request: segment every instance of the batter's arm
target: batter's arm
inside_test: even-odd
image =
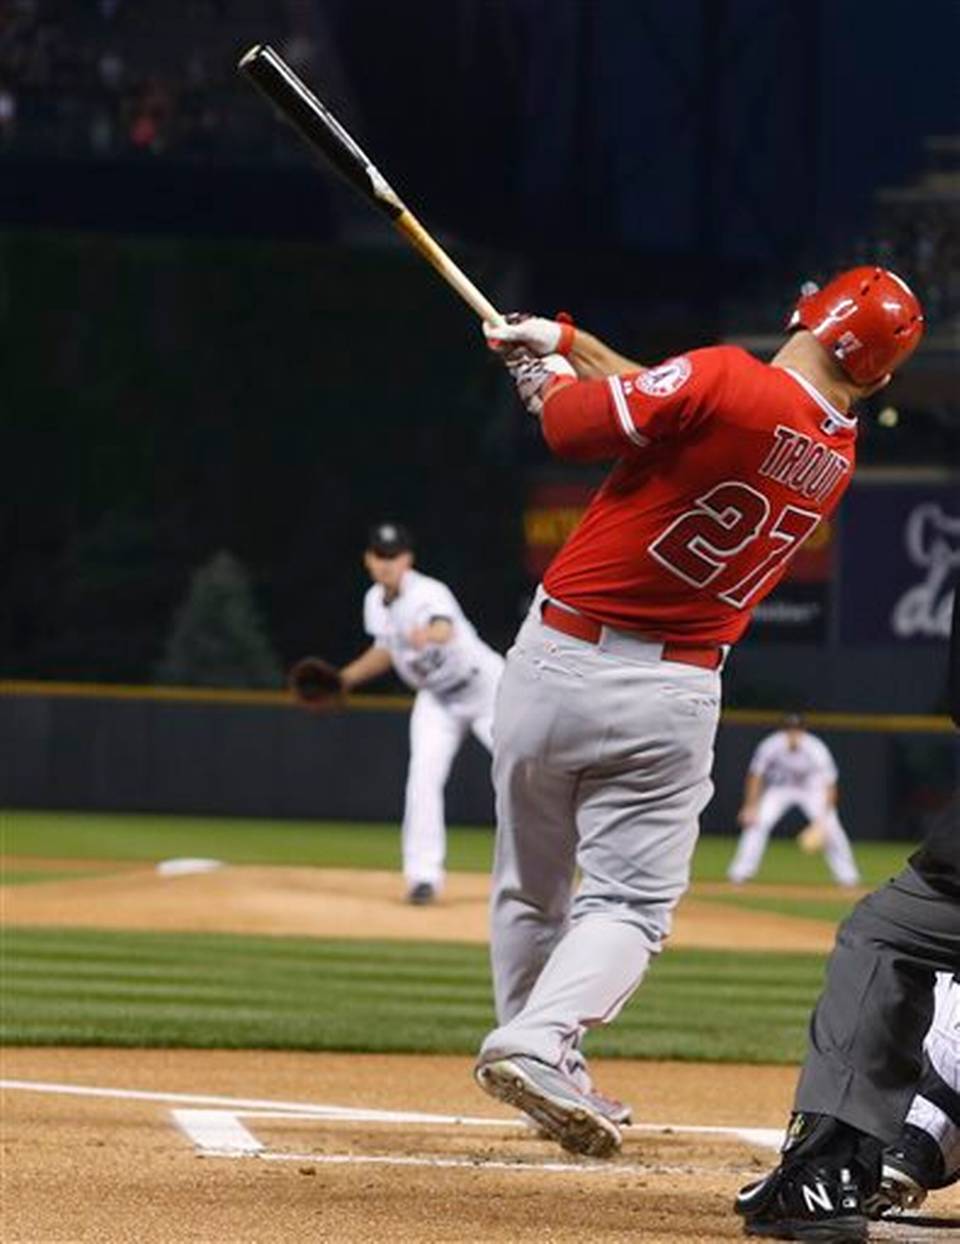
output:
[[[619,353],[595,336],[581,329],[575,329],[568,355],[569,360],[581,379],[596,379],[620,374],[641,372],[645,369],[643,365]]]
[[[356,659],[340,670],[344,690],[349,691],[362,684],[384,675],[392,669],[392,659],[388,650],[374,643]]]
[[[542,317],[511,314],[506,324],[484,325],[484,331],[488,344],[495,352],[508,356],[520,351],[539,359],[557,353],[566,358],[580,379],[601,379],[611,375],[638,372],[645,370],[643,365],[619,353],[591,333],[575,328],[568,318],[553,320]]]

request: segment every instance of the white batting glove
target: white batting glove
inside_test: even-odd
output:
[[[504,325],[482,324],[488,347],[500,354],[506,354],[514,350],[521,349],[539,357],[555,354],[565,355],[569,353],[573,340],[573,325],[568,320],[560,321],[512,312]]]
[[[505,364],[515,384],[521,401],[527,410],[538,418],[542,415],[546,388],[556,376],[576,377],[576,373],[568,361],[560,354],[549,354],[543,357],[536,357],[525,352],[516,351],[512,354],[504,357]]]

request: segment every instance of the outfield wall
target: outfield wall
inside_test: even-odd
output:
[[[400,697],[357,697],[341,712],[314,715],[295,709],[283,694],[30,683],[0,683],[0,803],[8,807],[384,821],[397,821],[402,805],[407,755],[408,701]],[[812,714],[808,721],[833,749],[841,772],[841,813],[854,838],[917,837],[960,779],[960,743],[947,718]],[[725,714],[717,741],[716,794],[703,819],[706,832],[730,832],[734,827],[745,768],[756,742],[779,721],[776,714],[731,710]],[[493,818],[488,754],[471,738],[457,759],[448,789],[448,816],[453,824],[490,824]]]

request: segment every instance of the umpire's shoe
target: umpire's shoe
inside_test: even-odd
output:
[[[765,1178],[742,1189],[736,1198],[735,1209],[744,1219],[744,1234],[783,1240],[814,1241],[818,1244],[860,1244],[868,1239],[868,1224],[863,1208],[860,1190],[851,1169],[834,1167],[823,1161],[790,1161],[778,1167]]]
[[[879,1184],[881,1142],[832,1116],[800,1112],[793,1114],[778,1167],[765,1178],[742,1189],[735,1202],[735,1209],[744,1219],[744,1234],[789,1240],[814,1241],[820,1244],[859,1244],[869,1238],[865,1199],[875,1193]]]
[[[621,1134],[618,1127],[560,1070],[526,1055],[514,1055],[478,1064],[475,1073],[477,1082],[488,1094],[520,1110],[532,1119],[568,1152],[594,1157],[610,1157],[621,1147]]]

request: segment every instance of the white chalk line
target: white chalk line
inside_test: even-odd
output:
[[[193,1094],[15,1080],[0,1080],[0,1089],[121,1100],[157,1102],[178,1107],[171,1110],[172,1121],[201,1157],[226,1159],[255,1158],[266,1161],[312,1164],[487,1169],[507,1171],[544,1171],[552,1173],[650,1173],[651,1169],[667,1174],[697,1173],[698,1167],[666,1167],[637,1164],[529,1161],[470,1156],[439,1156],[396,1154],[316,1153],[300,1154],[271,1150],[246,1127],[241,1119],[338,1123],[386,1124],[394,1127],[431,1126],[462,1128],[526,1128],[523,1118],[432,1114],[422,1112],[394,1111],[203,1094]],[[623,1129],[629,1133],[655,1135],[691,1134],[725,1137],[776,1149],[782,1141],[782,1133],[772,1129],[738,1128],[700,1125],[640,1124]]]
[[[462,1168],[478,1170],[495,1170],[590,1175],[652,1174],[699,1175],[715,1173],[714,1167],[674,1166],[599,1161],[535,1162],[518,1160],[460,1157],[437,1157],[402,1155],[379,1155],[296,1153],[266,1151],[254,1154],[240,1154],[234,1151],[217,1152],[210,1150],[199,1155],[205,1158],[252,1158],[263,1161],[326,1165],[371,1165],[415,1167]]]
[[[240,1098],[203,1094],[177,1093],[2,1079],[0,1089],[83,1096],[227,1107],[236,1110],[263,1110],[299,1113],[311,1117],[352,1121],[364,1121],[441,1123],[464,1122],[473,1125],[502,1125],[514,1121],[489,1118],[472,1119],[466,1116],[449,1116],[418,1112],[383,1111],[254,1098]]]
[[[328,1121],[468,1127],[526,1127],[525,1120],[514,1117],[503,1118],[487,1116],[448,1115],[422,1112],[386,1110],[253,1098],[238,1098],[218,1095],[165,1092],[1,1079],[0,1089],[132,1100],[140,1100],[201,1106],[217,1106],[229,1109],[234,1116],[321,1119]],[[674,1124],[634,1124],[622,1129],[629,1133],[664,1134],[676,1133],[727,1136],[765,1147],[779,1149],[784,1134],[776,1129]]]

